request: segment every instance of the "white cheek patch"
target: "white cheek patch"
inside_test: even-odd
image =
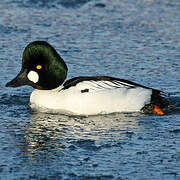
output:
[[[34,71],[30,71],[27,76],[29,80],[35,83],[37,83],[39,81],[39,77],[38,73]]]

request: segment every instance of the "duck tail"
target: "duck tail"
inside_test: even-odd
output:
[[[170,109],[175,108],[175,106],[166,98],[166,94],[161,91],[153,89],[152,90],[151,100],[150,103],[145,105],[141,110],[143,113],[148,114],[165,115],[165,112]]]

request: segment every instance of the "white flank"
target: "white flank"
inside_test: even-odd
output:
[[[30,71],[27,76],[29,80],[35,83],[37,83],[39,81],[39,77],[38,73],[34,71]]]
[[[141,110],[144,106],[144,105],[149,103],[151,98],[152,90],[140,87],[128,88],[122,85],[118,85],[122,87],[120,88],[112,87],[110,82],[106,82],[96,83],[85,81],[87,82],[82,82],[77,85],[65,90],[37,90],[33,91],[31,95],[30,100],[32,107],[42,108],[46,108],[56,110],[61,110],[59,111],[67,113],[69,112],[74,114],[85,115],[104,114],[116,112],[136,112]],[[89,92],[82,93],[81,90],[85,89],[88,88]]]

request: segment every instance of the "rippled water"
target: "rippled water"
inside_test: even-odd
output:
[[[21,57],[24,47],[30,42],[36,40],[46,40],[54,46],[65,60],[69,68],[69,78],[81,75],[109,75],[128,79],[169,93],[174,104],[180,107],[180,0],[65,0],[2,0],[0,4],[0,121],[0,179],[34,179],[126,179],[141,180],[150,179],[161,179],[165,180],[180,179],[180,112],[172,112],[165,116],[144,115],[139,113],[123,114],[118,113],[107,115],[85,117],[77,116],[66,116],[58,114],[47,114],[32,112],[28,106],[31,87],[23,87],[14,89],[4,88],[5,84],[15,76],[20,69]]]

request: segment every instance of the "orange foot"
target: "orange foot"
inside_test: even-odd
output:
[[[156,105],[155,104],[154,109],[155,113],[158,115],[164,115],[165,113]]]

